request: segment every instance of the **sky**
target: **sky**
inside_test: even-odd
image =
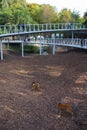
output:
[[[86,12],[87,8],[87,0],[27,0],[28,3],[32,3],[45,4],[49,4],[56,7],[58,11],[61,11],[61,9],[66,8],[71,10],[72,12],[74,10],[79,12],[80,16],[83,16],[84,12]]]

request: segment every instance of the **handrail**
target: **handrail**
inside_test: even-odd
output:
[[[87,49],[87,39],[73,38],[74,39],[70,38],[44,38],[46,39],[41,39],[38,41],[39,40],[32,42],[34,41],[30,42],[31,44],[34,43],[38,44],[38,43],[42,45],[49,45],[62,46],[66,46],[67,48],[67,46],[79,48]]]
[[[31,32],[36,31],[39,32],[37,31],[41,31],[45,30],[43,31],[48,30],[58,30],[58,29],[62,30],[66,30],[79,29],[85,29],[86,28],[83,24],[79,23],[51,23],[47,24],[26,24],[12,25],[0,25],[0,34],[7,34],[21,32],[28,32],[32,31]]]
[[[61,39],[57,38],[48,38],[44,39],[40,39],[40,40],[35,42],[34,40],[34,44],[39,44],[40,46],[40,56],[42,53],[42,47],[46,45],[50,45],[53,46],[53,54],[55,54],[55,49],[56,51],[55,47],[58,46],[73,47],[78,48],[87,49],[87,39],[80,39],[76,38],[78,39],[68,38]],[[12,43],[21,43],[21,49],[22,47],[21,51],[22,49],[21,53],[23,58],[24,56],[24,43],[26,43],[22,40],[1,40],[0,42],[0,46],[1,60],[3,60],[3,49],[2,44],[7,43],[7,44]],[[29,44],[33,44],[33,42],[29,41]]]

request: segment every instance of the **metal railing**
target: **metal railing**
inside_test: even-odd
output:
[[[85,30],[86,27],[80,23],[57,23],[59,24],[55,23],[51,23],[49,24],[26,24],[12,25],[0,25],[0,34],[8,34],[12,33],[27,32],[32,32],[36,31],[36,32],[40,31],[53,30],[59,30],[57,29],[61,30],[60,29],[64,30],[68,29],[66,30],[75,29],[83,29],[84,28]]]
[[[48,45],[62,46],[65,46],[68,47],[66,46],[79,48],[87,49],[87,39],[73,38],[61,38],[63,39],[59,38],[45,38],[43,39],[30,41],[26,43],[31,44],[35,44]]]

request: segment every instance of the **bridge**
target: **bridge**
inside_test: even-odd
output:
[[[26,24],[12,25],[0,25],[0,37],[12,36],[17,35],[31,34],[38,33],[54,32],[61,31],[71,31],[69,32],[74,31],[87,31],[87,29],[83,24],[79,23],[72,23],[74,24],[70,23],[57,23],[59,24],[54,23],[51,23],[47,24]]]
[[[30,44],[32,43],[33,44],[40,44],[40,54],[44,53],[43,52],[43,47],[47,45],[50,46],[52,46],[53,50],[53,54],[55,54],[56,50],[56,46],[60,46],[71,47],[76,48],[87,49],[87,39],[73,38],[48,38],[44,39],[40,39],[39,41],[31,41]]]
[[[52,33],[65,32],[69,31],[68,32],[72,33],[72,37],[70,38],[55,38],[57,37],[51,38],[47,38],[41,39],[40,37],[39,43],[37,40],[28,42],[30,44],[34,44],[32,43],[39,44],[40,46],[40,54],[42,54],[43,46],[47,45],[51,46],[49,45],[53,46],[53,54],[55,54],[55,50],[56,46],[61,46],[74,47],[78,48],[87,49],[87,39],[84,39],[74,38],[74,34],[75,32],[79,33],[77,32],[87,33],[87,28],[83,25],[80,23],[59,23],[57,24],[52,23],[48,24],[32,24],[26,25],[28,24],[12,25],[0,25],[0,48],[1,56],[1,60],[3,60],[3,44],[8,43],[6,44],[15,43],[21,44],[22,50],[22,56],[24,56],[24,47],[25,43],[22,37],[26,35],[36,34],[40,34],[41,35],[45,33]],[[20,40],[4,40],[5,37],[11,37],[13,36],[20,36]]]

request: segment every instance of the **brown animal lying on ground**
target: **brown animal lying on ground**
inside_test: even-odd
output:
[[[58,103],[58,110],[60,115],[62,114],[60,113],[64,111],[67,112],[71,115],[73,115],[72,107],[70,105],[66,103]]]
[[[40,89],[41,87],[39,82],[32,82],[32,90],[36,91],[40,91]]]

